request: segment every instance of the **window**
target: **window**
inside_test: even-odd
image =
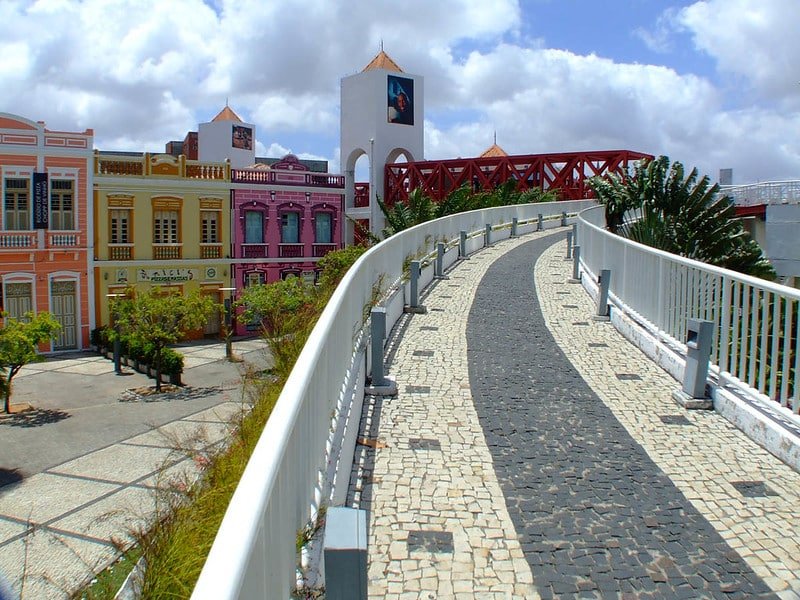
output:
[[[131,239],[130,233],[131,211],[126,209],[114,209],[110,211],[110,244],[125,244],[130,243]]]
[[[219,243],[219,211],[201,211],[201,243],[208,244]]]
[[[179,243],[178,226],[178,211],[172,210],[156,210],[154,213],[154,225],[153,230],[154,238],[153,240],[155,244],[175,244]]]
[[[260,272],[251,272],[246,274],[245,279],[245,284],[247,287],[261,285],[264,281],[264,274]]]
[[[4,226],[5,230],[28,230],[31,228],[30,205],[30,185],[28,179],[14,178],[5,179]]]
[[[321,243],[328,244],[332,243],[332,226],[331,228],[332,217],[331,213],[320,212],[315,215],[315,243]]]
[[[74,180],[51,179],[50,200],[49,228],[52,230],[72,230],[75,228],[74,223]]]
[[[4,308],[10,318],[22,319],[26,313],[33,312],[32,297],[32,284],[29,282],[21,282],[19,283],[7,283],[5,287],[5,304]]]
[[[299,213],[295,212],[290,212],[281,214],[281,243],[299,243]]]
[[[292,270],[285,270],[281,272],[281,279],[284,280],[288,279],[292,277],[297,277],[298,279],[301,275],[301,271],[294,269],[290,269]]]
[[[263,243],[264,238],[263,221],[263,213],[260,211],[245,211],[245,243],[250,243],[259,244]]]

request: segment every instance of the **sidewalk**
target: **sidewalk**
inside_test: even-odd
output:
[[[154,382],[142,374],[114,375],[112,361],[87,353],[58,357],[25,368],[17,378],[13,400],[34,405],[36,412],[0,418],[0,570],[18,592],[24,583],[23,598],[63,598],[117,556],[117,544],[129,541],[131,530],[145,523],[154,508],[158,493],[171,479],[181,480],[196,474],[204,451],[225,438],[231,417],[243,409],[240,364],[224,361],[224,343],[182,345],[185,357],[184,390],[158,396],[140,396],[129,390],[152,386]],[[234,352],[258,368],[264,368],[266,358],[261,340],[235,342]]]
[[[678,385],[607,324],[592,321],[593,306],[581,286],[567,283],[572,267],[556,234],[537,234],[499,243],[459,264],[424,299],[427,315],[404,316],[390,347],[390,370],[398,382],[399,396],[366,401],[361,429],[369,444],[358,447],[349,504],[369,510],[369,596],[390,599],[616,597],[800,598],[797,574],[800,564],[800,475],[755,444],[716,413],[679,410],[669,394]]]

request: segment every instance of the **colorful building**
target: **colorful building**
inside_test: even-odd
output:
[[[270,166],[261,164],[245,169],[233,169],[231,177],[233,216],[233,286],[238,290],[248,286],[271,282],[293,275],[313,283],[317,277],[316,261],[332,250],[342,247],[344,176],[313,172],[293,155],[288,155]],[[240,326],[236,333],[244,333],[246,328]]]
[[[0,218],[0,274],[3,310],[13,317],[21,317],[27,312],[51,311],[62,327],[59,336],[40,350],[48,352],[81,349],[89,346],[89,334],[94,322],[89,303],[93,293],[93,281],[88,275],[88,260],[91,247],[92,214],[87,210],[93,175],[92,162],[93,131],[65,132],[47,130],[43,122],[35,122],[12,114],[0,113],[0,181],[3,197],[3,209]]]
[[[226,162],[201,162],[164,154],[96,152],[94,158],[94,252],[91,268],[96,283],[95,292],[96,322],[108,325],[113,299],[130,287],[142,291],[157,285],[161,290],[185,294],[198,290],[221,303],[229,294],[224,288],[230,288],[230,165]],[[214,314],[202,334],[216,337],[220,331],[220,315]]]

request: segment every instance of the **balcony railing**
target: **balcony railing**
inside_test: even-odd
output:
[[[141,156],[105,155],[95,152],[95,174],[103,176],[156,177],[197,179],[209,181],[229,181],[230,173],[230,163],[203,162],[187,160],[183,154],[177,157],[166,154],[155,154],[145,153]]]
[[[279,244],[279,258],[299,258],[304,256],[304,244]]]
[[[486,223],[495,225],[496,241],[510,235],[512,217],[519,219],[518,233],[536,230],[538,213],[555,218],[545,219],[545,227],[558,226],[562,210],[572,214],[592,202],[560,202],[522,205],[461,213],[407,229],[370,248],[349,270],[326,305],[287,380],[229,504],[204,567],[192,595],[193,600],[231,600],[237,598],[286,598],[297,585],[297,532],[305,526],[321,506],[342,504],[346,496],[360,416],[359,389],[363,395],[366,336],[371,324],[364,322],[364,307],[374,305],[374,288],[382,282],[388,330],[401,315],[407,282],[402,279],[408,256],[421,250],[435,257],[434,240],[451,239],[444,261],[446,267],[456,260],[460,230],[470,232],[466,251],[471,252],[483,246]],[[426,268],[420,286],[433,279],[432,267]]]
[[[218,243],[200,243],[200,255],[202,259],[218,259],[222,257],[222,244]]]
[[[268,244],[242,244],[242,258],[268,258]]]
[[[72,248],[80,246],[80,234],[76,233],[50,233],[48,236],[48,246],[51,248]]]
[[[132,260],[134,255],[133,254],[134,244],[109,244],[109,259],[117,261],[124,260]]]
[[[328,244],[315,243],[313,246],[313,257],[323,257],[328,253],[332,251],[336,250],[336,244]]]
[[[182,258],[182,244],[153,244],[153,258],[156,260],[176,260]]]
[[[293,185],[311,187],[344,188],[344,176],[303,172],[292,172],[276,170],[248,169],[231,169],[231,183],[267,184]]]
[[[34,248],[37,244],[37,234],[34,232],[18,232],[4,231],[0,233],[0,248]]]

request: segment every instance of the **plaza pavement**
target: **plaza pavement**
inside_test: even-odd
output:
[[[0,418],[0,572],[24,599],[65,598],[119,554],[118,545],[130,543],[132,531],[147,522],[164,490],[173,483],[191,479],[198,471],[205,453],[225,438],[232,419],[245,405],[242,376],[247,365],[257,369],[266,367],[268,357],[260,340],[234,341],[234,353],[244,359],[243,364],[225,361],[225,345],[218,343],[197,343],[180,345],[185,358],[184,388],[178,392],[156,396],[139,395],[130,391],[154,385],[152,380],[125,367],[126,376],[115,376],[112,361],[91,353],[63,354],[24,368],[15,379],[13,402],[31,404],[35,410]]]
[[[496,598],[800,598],[800,475],[761,448],[713,411],[683,411],[670,397],[678,384],[606,323],[593,321],[594,306],[581,286],[569,283],[572,262],[566,260],[562,235],[539,233],[498,243],[457,264],[423,299],[428,314],[403,316],[390,340],[387,362],[400,390],[396,397],[367,397],[348,504],[369,511],[369,598],[403,599]]]

